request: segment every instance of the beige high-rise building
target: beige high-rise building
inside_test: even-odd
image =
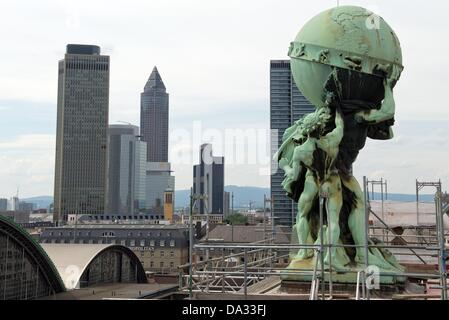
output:
[[[107,178],[108,144],[109,75],[109,56],[101,55],[99,46],[69,44],[63,60],[59,61],[57,120],[57,131],[55,173],[54,200],[54,221],[59,223],[67,220],[67,214],[103,214],[105,209]]]

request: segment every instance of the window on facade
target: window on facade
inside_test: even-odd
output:
[[[154,255],[154,251],[151,251],[150,254],[151,257],[155,256]]]
[[[126,240],[121,240],[121,245],[126,246]]]
[[[170,204],[172,204],[172,193],[166,193],[165,196],[165,203]]]
[[[165,246],[165,240],[161,240],[160,242],[160,246],[163,247]]]
[[[164,262],[161,261],[160,263],[160,267],[163,268],[164,266]]]
[[[174,251],[171,251],[170,254],[171,257],[174,257]]]
[[[154,267],[154,263],[152,260],[150,263],[150,267],[153,268]]]
[[[155,246],[155,241],[154,240],[150,240],[150,246],[153,247]]]
[[[135,246],[135,240],[131,240],[130,243],[131,248],[132,247]]]
[[[163,257],[164,257],[165,253],[162,249],[160,252],[160,256]]]
[[[170,240],[170,246],[173,247],[175,246],[175,240]]]
[[[170,262],[170,267],[173,268],[174,268],[174,262]]]
[[[140,240],[140,246],[145,246],[145,240]]]

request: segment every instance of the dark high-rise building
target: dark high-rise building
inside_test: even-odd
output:
[[[112,214],[118,214],[131,215],[143,212],[146,207],[146,169],[147,165],[146,158],[146,142],[140,140],[139,129],[137,126],[129,125],[109,125],[109,159],[108,182],[107,213]]]
[[[289,60],[270,60],[270,129],[277,131],[277,135],[273,136],[271,142],[271,153],[272,157],[282,143],[282,137],[286,129],[290,126],[303,115],[315,111],[314,107],[301,93],[294,82],[291,72]],[[271,170],[271,198],[273,202],[272,206],[276,224],[293,226],[297,210],[296,203],[286,196],[281,184],[284,177],[284,172],[279,168],[277,161],[272,161]]]
[[[0,198],[0,211],[6,211],[8,208],[8,200],[5,198]]]
[[[140,125],[142,140],[147,142],[147,162],[168,162],[168,142],[169,96],[166,90],[166,88],[156,67],[155,66],[144,88],[144,92],[141,93],[141,104]]]
[[[212,153],[212,144],[202,144],[200,150],[200,164],[193,166],[193,196],[207,196],[207,199],[196,201],[194,211],[201,214],[209,213],[210,214],[224,214],[224,157],[215,157]]]
[[[106,197],[108,146],[109,73],[110,56],[100,55],[100,46],[69,44],[63,60],[59,61],[56,152],[54,199],[54,222],[67,221],[67,214],[104,214]]]

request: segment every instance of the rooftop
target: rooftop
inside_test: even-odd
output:
[[[68,44],[66,48],[66,53],[69,54],[74,54],[93,55],[100,55],[100,47],[96,45],[75,44]]]
[[[166,88],[160,75],[156,66],[155,65],[146,84],[144,88],[144,91],[148,91],[152,89],[161,89],[165,91]]]
[[[262,241],[264,240],[264,233],[265,229],[263,224],[256,225],[217,225],[211,225],[211,229],[209,232],[209,241],[219,241],[227,243],[229,242],[242,243],[252,243]],[[291,243],[288,235],[291,231],[291,227],[276,226],[275,231],[275,243]],[[270,239],[271,233],[271,226],[266,224],[266,237]],[[205,237],[201,240],[204,241]]]
[[[189,227],[182,224],[173,225],[151,224],[112,224],[114,223],[104,224],[96,223],[94,224],[78,224],[76,227],[78,229],[173,229],[186,229]],[[74,229],[75,227],[74,225],[64,225],[64,226],[48,228],[46,229]]]
[[[173,290],[177,289],[177,285],[169,284],[150,283],[146,284],[124,283],[118,283],[114,284],[104,284],[94,285],[88,288],[72,290],[59,294],[43,298],[42,300],[93,300],[116,299],[135,299],[142,297],[153,295],[157,295],[158,292],[162,293],[165,291]]]

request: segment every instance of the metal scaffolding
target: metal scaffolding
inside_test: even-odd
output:
[[[379,276],[393,276],[417,278],[425,280],[439,279],[439,286],[431,287],[441,289],[440,299],[447,300],[445,238],[443,220],[441,183],[438,184],[435,199],[436,206],[435,227],[427,226],[428,235],[424,235],[422,226],[415,226],[416,236],[399,235],[387,225],[381,217],[371,210],[368,185],[378,182],[367,180],[365,176],[363,185],[365,202],[365,243],[361,245],[354,245],[332,244],[333,241],[324,242],[323,227],[319,235],[320,243],[311,245],[275,244],[274,239],[274,232],[272,228],[272,236],[256,243],[247,244],[231,243],[198,243],[193,246],[196,258],[206,256],[206,260],[200,261],[189,260],[191,263],[179,267],[180,272],[179,283],[182,291],[189,291],[192,297],[195,292],[240,294],[246,299],[249,293],[259,282],[266,281],[274,277],[278,278],[285,270],[285,259],[289,259],[291,250],[310,249],[315,251],[317,259],[313,270],[307,269],[288,269],[288,274],[293,276],[297,275],[308,276],[312,279],[310,284],[309,299],[330,299],[334,298],[332,275],[335,274],[332,269],[325,268],[323,261],[323,253],[333,247],[354,248],[363,248],[365,252],[364,268],[346,270],[345,273],[356,273],[356,289],[354,293],[354,299],[370,299],[371,293],[369,288],[366,284],[366,280],[371,274],[369,273],[368,250],[376,248],[383,248],[393,250],[395,254],[405,256],[413,256],[423,265],[427,265],[437,258],[438,272],[380,272]],[[324,226],[323,208],[325,204],[326,194],[320,194],[320,226]],[[384,242],[376,243],[370,243],[369,238],[377,235],[380,229]],[[370,216],[380,221],[380,226],[370,226]],[[403,244],[394,244],[391,240],[399,237],[403,240]],[[190,276],[183,273],[188,267],[190,271]],[[386,187],[386,183],[383,179],[379,182]]]

